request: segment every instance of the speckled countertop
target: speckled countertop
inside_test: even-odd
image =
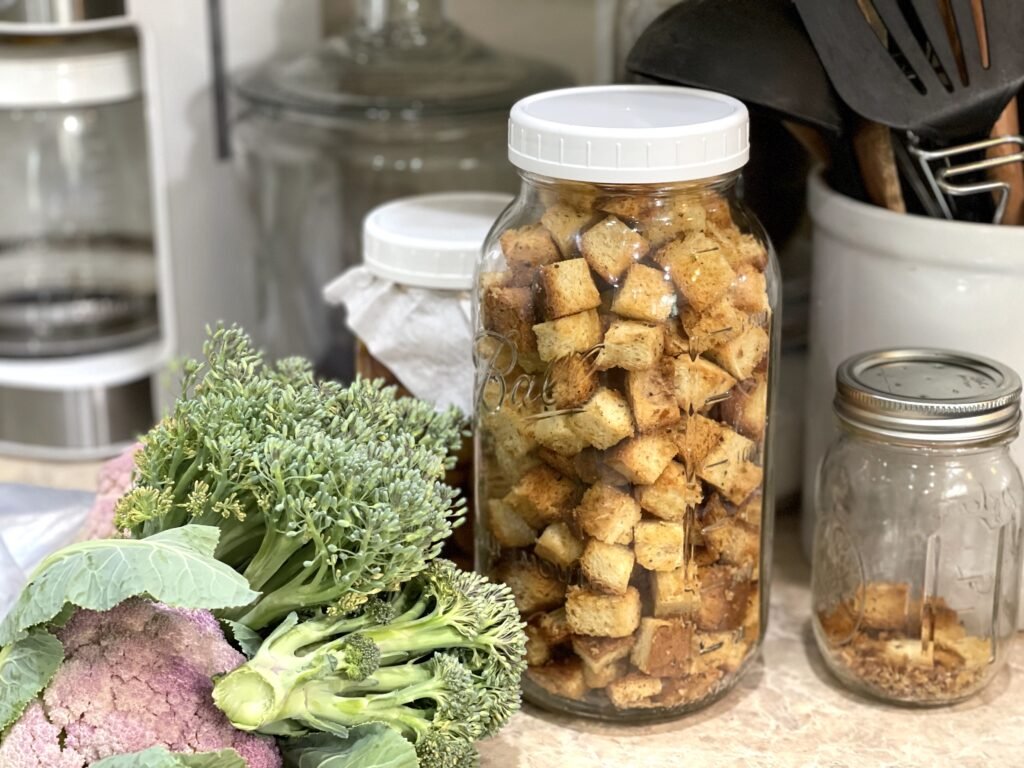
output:
[[[947,709],[914,709],[884,705],[857,697],[832,680],[816,650],[810,626],[809,568],[800,553],[797,520],[781,516],[777,523],[769,628],[760,659],[751,667],[731,693],[705,709],[675,721],[647,726],[619,726],[548,714],[527,706],[500,735],[481,746],[483,768],[692,768],[736,766],[747,768],[781,768],[811,766],[830,768],[957,766],[968,768],[1019,768],[1024,766],[1024,641],[1018,636],[1007,668],[976,698]]]
[[[777,520],[769,627],[761,658],[751,667],[732,692],[710,707],[673,722],[644,726],[618,726],[544,713],[528,705],[499,736],[481,745],[482,768],[700,768],[708,767],[781,768],[812,766],[823,768],[901,767],[1024,768],[1024,643],[1018,635],[1008,666],[986,690],[973,699],[951,708],[925,710],[888,706],[860,698],[840,687],[830,676],[817,653],[810,627],[809,569],[800,553],[797,519],[783,515]],[[95,466],[77,465],[56,466],[0,461],[0,480],[86,489],[95,475]]]

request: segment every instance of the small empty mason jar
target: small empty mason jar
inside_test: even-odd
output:
[[[817,502],[818,517],[813,558],[814,627],[818,645],[831,671],[850,688],[883,699],[917,705],[943,705],[968,698],[989,683],[1004,663],[1017,626],[1021,548],[1022,479],[1008,451],[1019,429],[1021,381],[1013,371],[998,362],[972,355],[940,350],[914,349],[865,353],[845,361],[838,369],[835,408],[842,430],[823,460],[818,479]]]

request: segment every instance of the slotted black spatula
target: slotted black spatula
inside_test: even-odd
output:
[[[851,109],[868,119],[914,133],[937,146],[946,147],[987,136],[998,116],[1024,84],[1024,0],[794,0],[805,26],[837,92]]]

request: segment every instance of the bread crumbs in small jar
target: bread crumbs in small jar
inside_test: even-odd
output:
[[[758,651],[765,625],[772,502],[768,446],[777,351],[778,270],[763,229],[737,198],[737,180],[748,155],[748,111],[735,99],[698,90],[655,86],[607,86],[548,92],[524,99],[510,113],[509,157],[522,176],[522,192],[487,237],[475,290],[477,568],[512,587],[529,636],[525,697],[545,708],[619,721],[659,719],[704,706],[731,688]]]

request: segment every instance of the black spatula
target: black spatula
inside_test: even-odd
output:
[[[942,148],[987,136],[994,122],[1024,83],[1024,0],[793,0],[835,89],[850,108],[867,119],[912,132]]]

